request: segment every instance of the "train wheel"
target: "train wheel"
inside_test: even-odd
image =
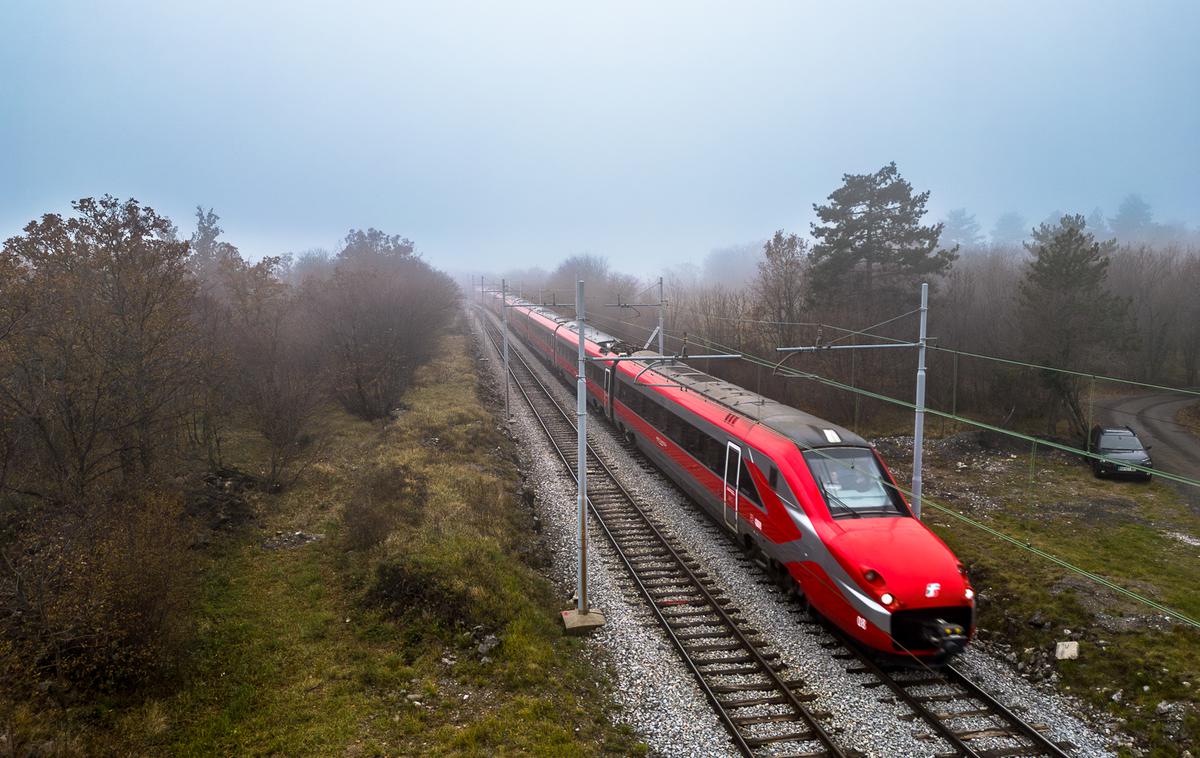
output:
[[[784,565],[772,559],[769,559],[771,568],[770,575],[776,586],[786,594],[789,592],[792,581],[790,574]]]
[[[806,595],[800,585],[784,565],[780,564],[779,566],[781,573],[780,584],[786,595],[796,602],[805,610],[810,610]]]

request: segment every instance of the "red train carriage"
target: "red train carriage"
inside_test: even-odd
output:
[[[866,440],[848,430],[681,364],[663,365],[652,360],[653,353],[632,352],[612,336],[587,327],[584,347],[589,359],[618,355],[646,356],[646,361],[588,361],[586,384],[590,403],[636,443],[660,468],[748,547],[761,551],[770,569],[797,589],[813,607],[857,640],[880,651],[942,660],[961,651],[974,629],[974,594],[962,565],[946,545],[914,516],[881,457]],[[576,323],[539,306],[518,301],[509,307],[510,327],[549,364],[574,383],[576,375],[578,336]]]

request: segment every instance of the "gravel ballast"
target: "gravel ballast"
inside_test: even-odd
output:
[[[746,625],[757,629],[787,665],[785,679],[802,679],[817,699],[809,707],[830,714],[823,724],[846,746],[873,756],[931,756],[948,748],[939,740],[927,738],[928,726],[902,718],[909,713],[903,705],[880,701],[889,694],[885,688],[868,688],[872,675],[847,673],[847,662],[833,658],[834,649],[821,646],[833,638],[813,623],[762,574],[706,514],[642,456],[625,445],[602,418],[589,416],[589,441],[611,465],[624,486],[703,567],[741,610]],[[727,732],[629,578],[593,519],[589,527],[589,595],[593,606],[603,613],[608,623],[588,639],[588,651],[600,663],[609,666],[616,683],[614,694],[626,722],[660,755],[737,756]],[[553,553],[553,576],[568,597],[574,590],[576,571],[576,488],[524,401],[514,389],[510,430],[523,452],[543,529],[543,538]],[[973,647],[957,660],[961,671],[1018,714],[1045,729],[1052,739],[1071,742],[1076,755],[1096,756],[1115,755],[1108,746],[1112,739],[1071,715],[1078,708],[1048,688],[1029,684],[1004,663]],[[574,393],[531,357],[528,362],[565,407],[574,408]],[[485,374],[502,383],[502,365],[487,344]]]

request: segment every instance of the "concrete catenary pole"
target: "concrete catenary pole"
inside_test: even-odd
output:
[[[505,418],[506,422],[511,420],[510,408],[509,351],[508,310],[506,280],[502,279],[502,312],[503,334],[503,355],[505,386]]]
[[[921,518],[922,469],[925,405],[927,324],[928,306],[928,283],[922,283],[921,290],[920,318],[918,352],[918,365],[916,379],[916,388],[912,485],[912,510],[917,519]]]
[[[585,616],[590,612],[587,590],[587,480],[586,457],[587,438],[586,431],[587,409],[585,334],[584,281],[578,280],[576,287],[576,320],[578,332],[577,403],[577,490],[579,569],[578,574],[577,607],[578,613]]]
[[[664,307],[665,303],[663,287],[663,278],[660,276],[658,281],[660,298],[658,310],[658,331],[659,355],[665,355],[664,324]]]

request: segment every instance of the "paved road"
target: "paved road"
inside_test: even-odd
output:
[[[1200,480],[1200,440],[1175,421],[1176,414],[1182,408],[1200,398],[1194,395],[1155,392],[1098,401],[1096,413],[1099,422],[1106,424],[1131,426],[1145,445],[1152,445],[1151,455],[1155,468]],[[1200,506],[1200,488],[1178,485],[1194,506]]]

